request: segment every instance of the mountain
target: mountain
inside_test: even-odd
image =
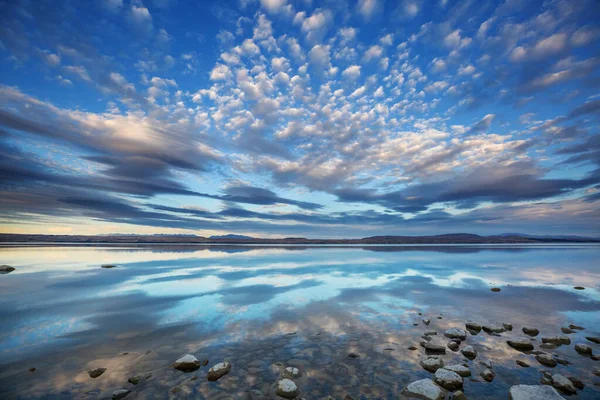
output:
[[[255,239],[252,237],[243,235],[233,234],[228,234],[224,235],[216,235],[210,236],[210,239]]]

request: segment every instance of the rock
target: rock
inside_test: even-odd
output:
[[[600,356],[598,355],[592,355],[590,358],[595,361],[600,361]]]
[[[559,345],[567,345],[571,344],[571,339],[565,336],[556,336],[554,337],[543,337],[542,340],[543,343],[549,343]]]
[[[480,358],[479,363],[485,367],[485,368],[492,369],[493,367],[492,363],[489,359],[485,358]]]
[[[431,321],[429,320],[431,319],[423,319],[422,321],[425,325],[429,325]]]
[[[473,348],[474,347],[469,345],[464,348],[463,347],[462,353],[464,356],[470,359],[474,359],[477,355],[477,351]]]
[[[524,326],[522,329],[522,331],[526,334],[530,336],[536,336],[539,334],[539,330],[536,328],[528,326]]]
[[[593,371],[594,375],[599,376],[600,376],[600,369],[597,369]]]
[[[501,288],[495,287],[494,287],[490,289],[492,292],[500,292],[501,290]]]
[[[555,355],[554,358],[558,364],[565,365],[567,365],[571,364],[568,360],[564,359],[559,356]]]
[[[7,274],[14,271],[15,269],[14,267],[7,265],[0,265],[0,274]]]
[[[209,362],[209,361],[208,359],[204,359],[202,362],[202,366],[207,366]]]
[[[470,321],[465,324],[467,330],[472,334],[476,334],[480,332],[482,328],[482,326],[481,325]]]
[[[453,391],[462,388],[463,384],[463,378],[455,372],[446,369],[440,368],[435,372],[434,377],[434,381],[439,385],[446,389]]]
[[[105,264],[100,266],[102,267],[100,268],[109,269],[116,268],[116,265],[109,264]]]
[[[431,356],[421,359],[420,364],[424,369],[432,373],[433,373],[444,366],[443,360],[439,357],[435,356]]]
[[[219,379],[223,376],[229,373],[232,367],[233,366],[229,363],[225,362],[222,362],[215,365],[209,369],[207,376],[207,380],[210,381],[215,381]]]
[[[424,348],[425,348],[427,354],[444,354],[446,353],[445,346],[438,344],[424,341],[419,344]]]
[[[565,334],[571,334],[575,333],[575,331],[567,327],[561,327],[561,332]]]
[[[417,347],[413,345],[411,345],[411,346],[406,349],[413,351],[418,349],[417,348]]]
[[[582,390],[586,387],[585,386],[583,382],[579,379],[575,377],[571,376],[568,376],[570,377],[567,377],[573,384],[577,389]]]
[[[557,364],[556,360],[553,359],[550,355],[543,353],[544,354],[539,354],[535,356],[536,359],[539,363],[549,367],[555,367]]]
[[[103,374],[106,370],[106,368],[99,368],[92,370],[88,371],[88,375],[92,378],[97,378]]]
[[[287,367],[282,374],[284,378],[296,378],[300,377],[301,374],[298,368],[292,367]]]
[[[496,333],[501,333],[506,332],[506,329],[503,327],[496,326],[484,325],[482,328],[485,332],[489,334]]]
[[[565,400],[555,389],[549,386],[537,385],[516,385],[509,388],[509,400]]]
[[[264,395],[264,393],[257,389],[253,389],[248,392],[249,394],[249,400],[269,400],[269,397]]]
[[[141,381],[141,377],[137,376],[133,376],[135,377],[130,377],[128,380],[129,383],[136,385],[140,383]]]
[[[493,381],[493,380],[495,376],[494,372],[490,369],[485,369],[485,370],[480,373],[482,374],[480,374],[483,379],[489,382]]]
[[[575,394],[577,391],[575,387],[571,381],[567,378],[562,375],[558,374],[553,374],[552,379],[553,387],[567,394]]]
[[[461,364],[456,364],[444,367],[444,368],[448,370],[456,373],[460,376],[463,377],[467,377],[471,376],[471,372],[469,368]]]
[[[452,328],[447,330],[444,334],[445,336],[449,338],[454,339],[466,340],[467,336],[467,332],[462,329],[458,328]]]
[[[440,400],[444,398],[445,394],[442,388],[436,384],[430,379],[423,379],[411,383],[403,390],[402,394],[410,398],[415,398],[429,400]]]
[[[467,400],[467,398],[463,392],[459,390],[453,393],[452,400]]]
[[[508,331],[512,331],[513,329],[513,328],[512,324],[508,323],[504,323],[502,324],[505,330],[506,329]]]
[[[585,290],[585,287],[579,286],[575,286],[574,289],[579,290]]]
[[[450,341],[447,345],[447,347],[453,351],[457,351],[459,349],[459,345],[458,343],[454,341]]]
[[[121,399],[127,396],[132,391],[125,389],[119,389],[121,390],[114,391],[112,395],[112,399],[115,400]]]
[[[531,366],[527,363],[527,362],[519,360],[516,360],[517,365],[522,366],[520,367],[527,368]]]
[[[587,339],[587,340],[597,344],[600,344],[600,337],[593,337],[589,336],[585,338]]]
[[[200,368],[200,362],[197,358],[192,355],[187,354],[175,361],[171,366],[176,369],[185,372],[191,372],[196,370]]]
[[[289,379],[285,378],[278,381],[276,389],[276,394],[281,397],[287,398],[288,399],[292,399],[298,396],[299,390],[295,382]]]
[[[593,352],[591,347],[585,344],[576,344],[575,347],[575,349],[578,353],[586,355],[592,355]]]
[[[352,352],[348,354],[348,357],[351,358],[356,359],[354,358],[358,358],[361,357],[357,354],[353,352]]]
[[[533,345],[528,338],[523,337],[519,337],[512,340],[507,340],[507,344],[511,347],[517,350],[524,351],[530,351],[534,349]]]
[[[431,331],[428,331],[424,332],[424,335],[427,336],[432,336],[437,335],[437,331],[429,330]]]
[[[30,369],[29,367],[29,372],[35,372],[36,370],[36,368],[35,367],[31,367]]]
[[[577,330],[585,330],[585,328],[577,325],[571,324],[569,326],[570,329]]]

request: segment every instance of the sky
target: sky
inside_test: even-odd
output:
[[[379,235],[417,235],[465,232],[489,235],[514,232],[549,235],[600,235],[600,4],[597,0],[507,1],[465,0],[360,0],[356,2],[329,0],[237,0],[223,1],[161,0],[0,0],[0,232],[52,234],[195,234],[204,236],[231,233],[268,237],[352,238]]]

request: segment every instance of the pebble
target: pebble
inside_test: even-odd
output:
[[[501,290],[501,288],[495,287],[494,287],[490,289],[492,292],[500,292]]]
[[[520,367],[527,368],[531,366],[527,363],[527,362],[519,360],[516,360],[517,365],[522,366]]]

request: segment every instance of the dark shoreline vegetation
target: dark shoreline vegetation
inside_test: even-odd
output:
[[[600,243],[600,238],[596,238],[572,236],[534,236],[515,234],[484,236],[474,234],[458,233],[427,236],[375,236],[356,239],[313,239],[296,237],[280,238],[267,238],[235,237],[238,235],[229,235],[213,237],[206,237],[191,235],[56,235],[30,234],[0,234],[0,243],[86,243],[93,244],[97,243],[150,244],[245,244],[319,245],[353,245],[398,244],[524,244],[547,243]]]

